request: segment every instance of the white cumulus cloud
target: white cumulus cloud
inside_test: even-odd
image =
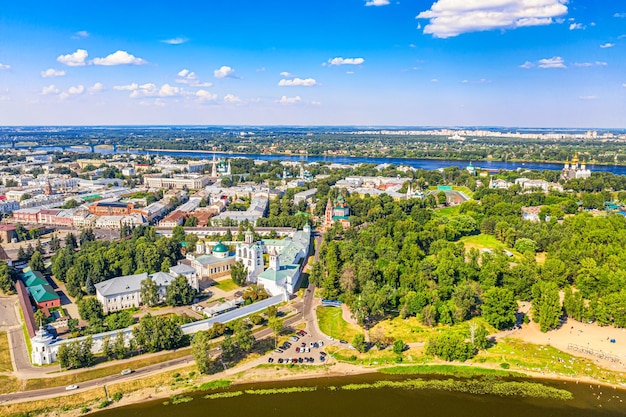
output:
[[[302,101],[301,97],[299,96],[292,97],[282,96],[280,100],[278,102],[281,104],[285,105],[289,105],[298,103]]]
[[[209,87],[213,84],[208,82],[201,83],[195,73],[187,69],[180,70],[177,74],[179,78],[176,81],[177,83],[186,84],[193,87]]]
[[[215,94],[205,90],[198,90],[195,94],[196,97],[199,102],[214,101],[218,98],[217,94]]]
[[[85,61],[88,56],[88,52],[83,49],[78,49],[73,53],[64,55],[60,55],[57,59],[58,62],[68,66],[82,66],[87,65]]]
[[[104,85],[101,83],[100,82],[96,82],[93,86],[88,89],[88,93],[91,94],[95,94],[104,90]]]
[[[65,71],[61,70],[58,70],[51,68],[48,69],[40,73],[42,78],[49,78],[65,76],[66,75]]]
[[[595,100],[599,97],[592,95],[588,95],[586,96],[580,96],[579,99],[582,100]]]
[[[550,58],[542,59],[538,61],[538,67],[541,68],[545,69],[560,68],[562,69],[567,68],[562,57],[558,56],[557,56]]]
[[[72,96],[80,95],[84,93],[86,88],[82,85],[78,85],[76,86],[72,86],[67,90],[58,95],[61,100],[64,100]]]
[[[0,70],[10,70],[11,68],[11,66],[7,64],[4,64],[0,63]]]
[[[350,58],[336,57],[328,60],[328,65],[332,66],[347,65],[360,65],[364,63],[365,62],[364,58],[359,57],[357,58]]]
[[[223,66],[218,69],[214,70],[214,74],[215,78],[222,79],[228,77],[233,77],[235,71],[229,66]]]
[[[587,28],[581,23],[571,23],[569,27],[569,29],[570,31],[575,30],[584,30]]]
[[[126,51],[119,50],[103,58],[96,58],[91,62],[95,65],[107,66],[126,65],[142,65],[148,63],[144,59],[136,57]]]
[[[424,11],[417,15],[417,19],[428,19],[429,23],[424,28],[424,33],[439,38],[445,38],[457,36],[464,33],[542,25],[548,25],[554,23],[553,19],[566,14],[568,10],[567,4],[569,0],[437,0],[429,10]]]
[[[140,87],[139,86],[137,83],[133,83],[128,85],[123,85],[113,86],[113,89],[119,91],[131,91],[136,90]]]
[[[284,87],[289,86],[298,86],[311,87],[317,85],[317,83],[315,79],[311,78],[301,79],[303,78],[296,78],[292,79],[281,79],[278,84],[278,86]]]
[[[535,65],[535,64],[529,61],[526,61],[524,64],[520,65],[520,68],[527,69],[533,68]]]
[[[79,95],[85,92],[85,87],[82,85],[76,85],[78,86],[73,86],[69,87],[68,92],[71,95]]]
[[[602,44],[601,43],[600,48],[605,49],[614,47],[616,45],[613,43],[604,43],[606,44]]]
[[[179,87],[168,84],[164,84],[160,87],[153,83],[147,83],[139,85],[133,82],[133,84],[122,86],[115,86],[113,89],[131,91],[129,98],[158,97],[166,98],[171,97],[182,97],[191,94]]]
[[[365,3],[365,6],[383,6],[388,5],[390,4],[389,0],[370,0]]]
[[[41,92],[42,95],[56,94],[60,92],[58,88],[54,85],[44,86]]]
[[[223,97],[224,102],[234,104],[241,103],[241,99],[237,96],[229,93]]]
[[[290,78],[295,77],[295,75],[289,72],[285,71],[282,72],[281,71],[279,75],[283,77]]]

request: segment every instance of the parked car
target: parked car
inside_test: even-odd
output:
[[[319,358],[320,361],[323,362],[325,361],[325,356],[320,355]]]
[[[295,349],[296,353],[299,353],[301,348],[300,347],[296,347]]]
[[[275,351],[273,352],[279,353],[283,353],[283,350],[279,349],[275,349]]]
[[[121,375],[128,375],[132,373],[134,371],[131,369],[125,369],[121,371]]]
[[[346,344],[349,343],[345,340],[340,340],[340,343],[342,344]]]
[[[268,358],[268,363],[273,363],[274,361],[275,360],[271,357]]]
[[[71,384],[73,385],[69,385],[65,387],[66,391],[75,390],[79,388],[79,386],[77,385]]]
[[[299,340],[299,337],[298,337],[294,335],[295,336],[291,336],[290,339],[291,340],[295,342]]]
[[[279,358],[278,361],[279,364],[282,364],[283,363],[283,359],[281,358]]]

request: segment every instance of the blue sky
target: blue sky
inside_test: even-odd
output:
[[[446,126],[477,125],[548,127],[626,127],[626,3],[606,0],[431,0],[251,1],[247,0],[166,2],[83,1],[54,2],[4,2],[0,11],[0,125],[36,124],[154,124],[363,125]]]

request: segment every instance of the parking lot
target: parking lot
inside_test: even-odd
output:
[[[289,365],[290,364],[323,364],[327,361],[328,355],[323,350],[325,342],[321,340],[313,340],[312,336],[303,330],[299,330],[286,341],[275,350],[268,359],[268,363],[273,363]]]

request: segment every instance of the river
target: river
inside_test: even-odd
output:
[[[214,155],[218,158],[250,158],[256,160],[275,160],[313,162],[323,162],[341,164],[356,164],[360,163],[406,165],[419,169],[432,170],[453,166],[465,168],[470,161],[408,158],[359,157],[341,156],[311,156],[274,154],[274,155],[263,154],[227,153],[214,153],[190,150],[161,150],[145,151],[131,150],[130,153],[139,154],[161,155],[207,159],[212,159]],[[535,170],[562,170],[563,165],[558,163],[538,162],[477,161],[472,164],[478,168],[496,171],[501,169],[508,170],[515,170],[519,168]],[[626,175],[626,166],[612,165],[587,165],[591,171],[610,172],[619,175]],[[114,151],[110,148],[96,148],[94,152],[104,154],[127,153],[126,149]],[[34,150],[61,151],[61,147],[38,147]],[[65,149],[80,152],[90,152],[90,148],[74,147]]]
[[[382,380],[400,381],[409,377],[403,376],[384,376],[377,373],[337,378],[319,378],[306,380],[232,386],[228,391],[236,391],[283,388],[288,387],[315,387],[315,391],[260,395],[242,392],[239,396],[229,398],[205,399],[206,392],[186,394],[194,399],[189,402],[178,404],[164,404],[168,399],[157,400],[99,412],[94,415],[100,417],[143,417],[166,416],[203,417],[209,416],[230,417],[336,417],[401,417],[414,416],[437,417],[576,417],[625,416],[626,404],[620,401],[626,397],[626,392],[596,385],[559,381],[541,381],[546,385],[569,391],[573,394],[573,399],[567,400],[511,397],[471,394],[428,389],[374,388],[350,390],[328,388],[357,383],[371,383]]]

